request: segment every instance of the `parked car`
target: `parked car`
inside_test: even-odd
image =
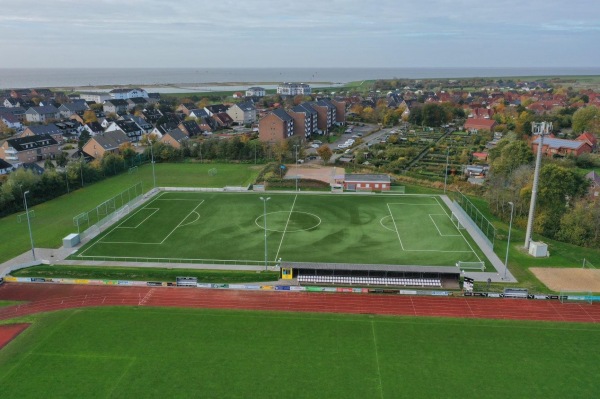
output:
[[[319,148],[320,146],[319,144],[313,143],[315,144],[311,144],[310,147],[313,148]]]

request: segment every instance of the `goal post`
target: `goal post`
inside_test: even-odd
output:
[[[565,304],[570,303],[581,304],[585,303],[592,304],[593,300],[592,292],[584,292],[564,291],[560,290],[559,299],[561,303]]]
[[[458,217],[453,211],[451,215],[451,220],[454,226],[458,229],[465,229],[465,228]]]
[[[485,262],[481,261],[475,262],[469,262],[457,261],[456,265],[459,269],[464,271],[467,270],[474,270],[485,271]]]
[[[35,218],[35,211],[32,209],[27,212],[22,214],[17,215],[17,222],[19,223],[23,222],[27,220],[27,216],[29,213],[29,218]]]
[[[587,269],[597,270],[595,266],[590,262],[588,260],[584,258],[582,268],[584,269],[588,268]]]

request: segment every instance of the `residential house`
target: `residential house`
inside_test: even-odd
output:
[[[391,180],[389,175],[383,174],[346,174],[344,177],[344,190],[353,191],[389,191],[391,186]]]
[[[181,147],[185,141],[189,140],[189,136],[179,129],[173,129],[164,134],[160,141],[165,144],[167,144],[177,149],[181,148]]]
[[[595,135],[591,133],[587,132],[585,132],[578,136],[576,140],[578,141],[582,141],[587,142],[591,147],[594,152],[597,148],[597,139]]]
[[[0,158],[0,175],[4,175],[8,174],[16,168],[14,166],[3,159]]]
[[[131,142],[135,142],[139,141],[142,135],[146,132],[132,120],[118,120],[111,123],[105,130],[105,132],[118,131],[124,132],[127,136]]]
[[[31,90],[27,89],[12,89],[10,93],[10,97],[15,98],[30,98]]]
[[[226,113],[228,107],[223,104],[215,104],[213,105],[209,105],[204,108],[204,109],[210,117],[214,116],[215,114],[222,113]]]
[[[137,107],[145,107],[148,103],[148,102],[145,98],[141,97],[136,97],[132,98],[128,98],[126,101],[128,102],[128,110],[132,110]]]
[[[47,99],[52,98],[56,95],[49,89],[45,88],[39,88],[37,89],[31,89],[30,92],[30,97],[38,97]]]
[[[12,115],[17,118],[19,122],[23,122],[25,121],[25,117],[26,109],[22,107],[14,107],[10,108],[4,107],[0,107],[0,114],[8,114]]]
[[[54,123],[54,125],[58,127],[62,132],[62,136],[65,140],[78,138],[81,133],[84,129],[82,124],[76,121],[72,120],[67,121]]]
[[[492,119],[478,118],[468,118],[464,125],[464,129],[471,132],[486,131],[492,132],[496,126],[496,122]]]
[[[294,135],[294,120],[284,109],[279,108],[274,110],[259,120],[259,139],[264,142],[276,142],[284,140]]]
[[[187,116],[189,116],[191,111],[198,108],[197,107],[194,103],[182,103],[176,108],[176,112],[178,112],[182,113]]]
[[[142,129],[144,133],[149,133],[153,130],[154,126],[150,123],[141,117],[135,115],[131,115],[127,114],[120,118],[120,119],[125,120],[130,120],[134,122]]]
[[[19,107],[21,106],[21,102],[18,98],[14,98],[10,97],[4,100],[3,105],[4,107],[11,108]]]
[[[95,92],[81,92],[79,96],[80,98],[86,100],[84,101],[89,101],[94,102],[98,104],[102,104],[106,101],[111,99],[112,98],[109,93]]]
[[[266,91],[264,88],[260,87],[251,87],[247,89],[245,93],[246,97],[263,97],[266,95]]]
[[[142,117],[148,122],[152,124],[156,123],[163,115],[161,111],[159,109],[153,108],[145,108],[142,112]]]
[[[588,173],[585,177],[589,180],[590,180],[590,185],[588,191],[589,196],[595,199],[596,199],[600,198],[600,175],[594,171]]]
[[[204,109],[191,109],[189,115],[187,116],[198,119],[204,118],[208,118],[210,116],[208,112]]]
[[[104,128],[97,122],[89,122],[83,126],[84,130],[85,130],[91,135],[89,136],[93,136],[104,133]]]
[[[294,120],[294,135],[300,137],[307,138],[314,134],[316,134],[318,130],[317,123],[317,111],[307,103],[303,103],[293,107],[288,113]]]
[[[36,135],[23,137],[8,139],[0,146],[0,158],[6,161],[14,164],[19,163],[35,162],[47,159],[53,159],[60,152],[57,141],[48,134]]]
[[[119,153],[119,148],[122,144],[130,142],[129,138],[123,131],[117,130],[112,131],[103,133],[93,137],[84,145],[82,149],[84,153],[96,159],[100,159],[107,153]]]
[[[152,130],[151,134],[153,134],[159,137],[163,136],[170,131],[178,128],[179,123],[175,121],[171,120],[167,121],[167,122],[159,124]]]
[[[190,120],[189,121],[185,121],[181,122],[178,126],[178,130],[179,129],[187,135],[187,136],[192,137],[202,134],[203,132],[202,130],[196,121]]]
[[[551,137],[544,137],[542,148],[542,154],[546,156],[556,156],[563,157],[568,155],[572,155],[576,157],[584,153],[588,153],[592,152],[592,147],[587,141],[568,140]],[[538,135],[537,138],[531,142],[533,152],[537,154],[538,147],[540,143],[540,138]]]
[[[23,126],[21,122],[17,117],[10,113],[4,113],[0,112],[0,121],[2,121],[9,129],[13,129],[18,132],[22,130]]]
[[[311,88],[308,84],[300,83],[296,83],[284,82],[277,87],[277,94],[284,96],[308,95],[312,94],[311,93]]]
[[[243,96],[245,95],[241,92],[234,92],[232,96],[232,97],[236,99],[241,98],[245,97]]]
[[[25,117],[28,122],[32,122],[43,123],[48,121],[61,119],[60,113],[58,109],[51,105],[46,106],[42,106],[30,107],[25,113]]]
[[[138,88],[126,89],[128,88],[121,88],[119,89],[114,89],[109,92],[112,99],[120,99],[124,100],[134,98],[149,98],[148,93],[144,89]]]
[[[320,100],[318,101],[309,103],[312,107],[317,113],[317,125],[319,130],[323,133],[327,132],[328,129],[333,126],[336,119],[337,108],[328,101]]]
[[[65,103],[61,105],[58,109],[63,119],[64,118],[70,118],[74,114],[84,115],[82,114],[89,109],[89,108],[85,102],[74,102],[72,103]]]
[[[129,104],[126,100],[120,99],[113,99],[107,100],[103,103],[103,111],[107,114],[113,113],[116,114],[124,114],[127,112]]]
[[[63,131],[55,124],[51,123],[46,125],[32,125],[25,128],[25,130],[18,136],[21,137],[38,136],[49,135],[60,145],[63,141]]]
[[[218,113],[213,115],[212,118],[217,122],[219,126],[223,128],[231,126],[233,124],[233,120],[227,113],[223,112],[224,113]]]
[[[234,123],[241,125],[251,124],[255,122],[257,117],[256,108],[252,101],[245,101],[238,103],[234,104],[227,110],[227,114],[230,116]]]

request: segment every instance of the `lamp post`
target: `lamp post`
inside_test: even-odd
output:
[[[296,169],[298,168],[298,144],[294,144],[295,154],[295,161]],[[295,187],[296,185],[295,190],[298,191],[298,171],[296,170]]]
[[[81,183],[82,189],[84,186],[84,182],[82,169],[83,161],[84,161],[83,154],[80,159],[80,171]]]
[[[24,202],[27,219],[29,234],[30,236],[31,248],[34,262],[36,259],[34,247],[34,244],[31,227],[30,220],[30,216],[28,210],[27,200],[26,197],[29,192],[29,190],[23,193]]]
[[[153,151],[153,143],[151,140],[150,142],[151,155],[151,159],[153,178],[153,188],[157,187],[156,186],[156,182],[155,169]]]
[[[511,207],[511,215],[510,219],[508,237],[507,241],[507,245],[505,261],[504,265],[505,267],[503,280],[506,280],[507,271],[508,265],[508,261],[510,242],[511,234],[513,218],[514,210],[514,203],[512,202],[508,202],[508,203]]]
[[[266,204],[269,199],[270,201],[270,197],[265,197],[267,198],[260,197],[260,200],[262,200],[264,205],[263,220],[264,218],[264,249],[265,267],[265,271],[267,271],[268,262],[267,245],[267,223]]]
[[[444,193],[446,193],[447,181],[448,174],[449,158],[449,147],[447,147],[446,167],[445,170],[444,188]]]

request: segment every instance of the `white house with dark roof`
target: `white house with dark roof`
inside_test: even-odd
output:
[[[141,97],[142,98],[149,98],[148,94],[145,89],[137,88],[128,89],[124,88],[114,89],[109,92],[112,99],[120,99],[124,100]]]
[[[391,179],[389,175],[385,174],[346,174],[344,178],[344,189],[350,191],[390,191]]]
[[[21,131],[23,127],[22,123],[21,122],[17,117],[10,113],[4,113],[0,112],[0,121],[2,121],[9,129],[13,129],[16,131]]]
[[[28,122],[45,122],[49,120],[56,119],[60,119],[61,115],[58,109],[52,105],[48,105],[46,106],[42,106],[30,107],[25,113],[25,117]]]
[[[266,95],[266,91],[264,88],[260,87],[251,87],[246,90],[245,95],[247,97],[263,97]]]
[[[244,102],[237,103],[233,105],[227,110],[227,114],[232,118],[233,122],[242,125],[247,124],[251,124],[256,122],[256,108],[252,101],[242,101]]]
[[[311,88],[308,84],[300,83],[294,83],[287,82],[280,84],[277,88],[277,93],[283,96],[309,95],[311,94]]]
[[[130,141],[136,142],[140,140],[141,136],[146,132],[132,120],[118,120],[109,124],[105,131],[106,132],[117,131],[121,131],[125,133],[129,137]]]
[[[85,102],[78,101],[78,102],[67,103],[61,104],[58,109],[62,117],[66,119],[70,117],[74,114],[81,114],[90,109]]]

